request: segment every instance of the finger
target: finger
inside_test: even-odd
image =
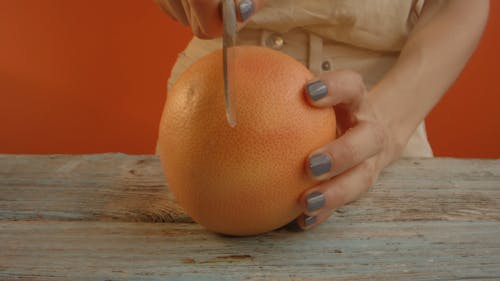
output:
[[[221,1],[212,0],[210,1],[186,0],[189,4],[191,17],[190,22],[194,33],[197,36],[204,39],[217,37],[221,35],[223,31],[222,22],[221,5]],[[235,4],[238,29],[242,28],[250,18],[254,14],[262,8],[266,1],[264,0],[235,0]]]
[[[305,91],[307,99],[311,105],[318,107],[326,107],[343,104],[353,107],[357,107],[365,94],[366,88],[361,75],[355,71],[345,70],[341,70],[337,71],[333,71],[322,74],[317,78],[306,84]]]
[[[238,19],[241,23],[242,22],[248,21],[250,17],[263,8],[267,2],[267,0],[235,0],[235,2],[237,9],[237,13]]]
[[[161,7],[163,11],[174,19],[174,20],[178,21],[184,25],[189,25],[189,22],[186,16],[184,8],[181,1],[159,0],[155,0],[156,3]]]
[[[249,19],[252,14],[253,14],[256,7],[254,6],[256,6],[253,0],[239,0],[235,1],[237,16],[238,21],[243,22]]]
[[[353,127],[344,134],[332,142],[314,151],[310,154],[306,163],[306,171],[311,178],[318,180],[324,180],[340,174],[379,153],[385,147],[385,129],[378,123],[371,121],[360,121]]]
[[[311,216],[304,214],[300,215],[297,219],[297,225],[303,230],[307,230],[315,227],[319,225],[325,221],[332,215],[334,211],[332,210],[328,210],[330,211],[325,211]]]
[[[240,30],[246,25],[251,17],[252,16],[257,12],[261,10],[265,5],[267,1],[268,0],[235,0],[237,20],[237,29]]]
[[[371,187],[376,181],[379,172],[376,168],[375,157],[367,160],[346,172],[336,177],[322,183],[304,193],[301,197],[299,201],[304,210],[304,213],[308,216],[318,216],[318,221],[322,213],[337,209],[357,199]]]

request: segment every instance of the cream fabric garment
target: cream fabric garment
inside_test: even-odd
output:
[[[299,27],[314,33],[321,37],[372,50],[389,51],[399,51],[403,47],[412,24],[411,13],[419,11],[420,4],[413,0],[269,0],[264,8],[252,18],[248,25],[249,28],[263,28],[281,33],[285,33],[295,28]]]
[[[396,61],[400,51],[404,45],[411,30],[418,17],[422,1],[412,0],[268,0],[266,6],[253,17],[248,24],[238,35],[238,44],[262,45],[286,53],[305,65],[315,74],[338,69],[351,69],[359,72],[363,77],[368,89],[378,82]],[[221,39],[205,40],[193,38],[185,50],[180,54],[172,71],[168,85],[168,89],[188,66],[201,57],[221,47]],[[414,133],[404,151],[402,156],[411,157],[433,157],[427,138],[423,122]]]

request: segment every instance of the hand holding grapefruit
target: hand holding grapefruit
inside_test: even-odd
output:
[[[283,53],[262,47],[244,46],[238,47],[233,76],[235,88],[231,95],[238,125],[233,129],[227,123],[225,114],[222,69],[222,51],[216,51],[198,60],[183,73],[169,91],[160,124],[159,151],[167,181],[178,202],[195,221],[212,231],[232,235],[253,235],[269,231],[285,225],[297,217],[302,211],[298,201],[302,193],[319,183],[309,178],[304,167],[307,157],[313,150],[330,142],[335,138],[336,124],[333,108],[312,108],[304,96],[304,85],[314,76],[303,65]]]

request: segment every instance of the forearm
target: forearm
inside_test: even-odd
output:
[[[474,1],[466,0],[428,0],[424,7],[420,18],[405,45],[396,64],[389,72],[371,91],[369,97],[372,101],[376,111],[395,139],[395,144],[402,149],[417,126],[437,103],[450,86],[454,82],[475,49],[483,31],[488,16],[489,0]]]

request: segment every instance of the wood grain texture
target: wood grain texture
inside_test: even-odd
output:
[[[66,155],[42,156],[14,155],[0,155],[0,280],[290,280],[500,280],[500,160],[420,159],[403,159],[386,169],[375,186],[359,201],[337,211],[330,220],[314,230],[303,232],[294,232],[284,229],[253,237],[233,238],[210,233],[192,221],[176,204],[163,178],[159,160],[156,156],[144,155],[103,154],[74,156]]]
[[[337,222],[331,221],[309,232],[293,233],[282,230],[254,237],[240,238],[230,238],[207,232],[196,224],[186,223],[153,224],[149,223],[63,222],[45,221],[25,222],[0,222],[0,253],[0,280],[19,278],[39,280],[75,280],[88,278],[92,280],[307,280],[431,280],[496,279],[500,277],[500,244],[498,240],[499,224],[491,222],[392,222],[355,224],[347,221]]]
[[[158,157],[150,155],[146,156],[129,156],[122,154],[101,154],[76,156],[66,155],[40,156],[18,155],[0,155],[0,219],[40,219],[63,220],[108,220],[162,222],[191,222],[191,220],[176,203],[172,195],[168,190]]]

